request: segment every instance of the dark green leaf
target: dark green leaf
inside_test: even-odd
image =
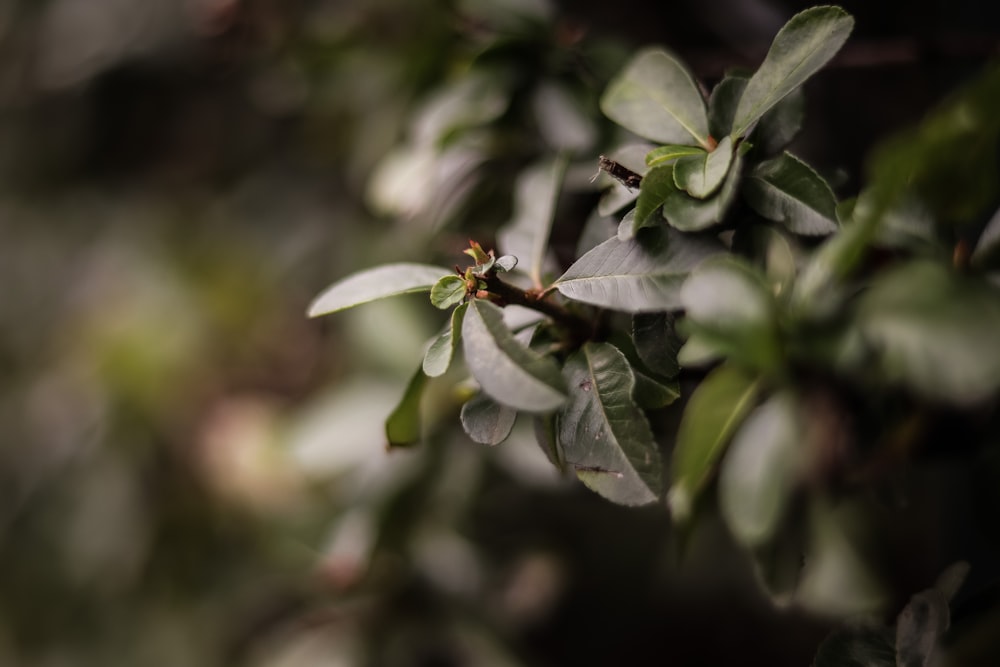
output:
[[[829,234],[837,229],[836,199],[827,182],[801,160],[786,152],[777,157],[757,165],[749,174],[744,184],[744,195],[751,206],[764,217],[782,224],[795,233],[807,235]]]
[[[658,167],[652,168],[642,180],[635,210],[634,225],[643,226],[663,203],[667,196],[675,190],[673,171],[674,165],[665,165]]]
[[[663,204],[663,214],[670,225],[679,230],[686,232],[700,231],[722,221],[735,197],[742,170],[743,157],[737,154],[720,189],[714,196],[707,199],[697,199],[678,189],[669,195]]]
[[[532,417],[533,431],[537,442],[549,461],[561,472],[565,467],[565,460],[558,439],[557,412],[551,414]]]
[[[431,289],[430,298],[432,304],[439,309],[446,309],[461,303],[465,299],[467,288],[464,278],[454,274],[444,276],[437,281]]]
[[[543,265],[548,247],[549,236],[559,193],[566,167],[566,159],[559,159],[552,162],[535,165],[521,173],[516,184],[514,205],[515,211],[513,218],[498,234],[498,243],[505,253],[516,256],[521,261],[523,270],[528,272],[534,282],[540,285]]]
[[[706,258],[722,251],[722,246],[714,241],[681,234],[672,230],[649,229],[641,236],[625,242],[613,238],[598,246],[579,259],[555,283],[556,288],[568,298],[608,308],[634,313],[675,309],[679,307],[679,290],[686,276]]]
[[[730,134],[737,107],[749,80],[749,75],[738,73],[727,73],[723,79],[716,85],[711,94],[708,105],[709,124],[713,137],[721,137]]]
[[[462,406],[460,417],[463,428],[468,436],[475,442],[492,446],[501,443],[508,437],[513,426],[517,415],[516,411],[498,403],[485,394],[479,393]]]
[[[680,395],[679,383],[675,380],[665,384],[647,375],[638,371],[633,368],[633,373],[636,380],[633,398],[637,405],[644,410],[654,410],[663,408],[673,403]]]
[[[425,354],[422,366],[423,372],[430,377],[437,377],[444,374],[448,369],[461,337],[462,319],[468,304],[462,304],[453,310],[451,317],[447,326],[432,342]]]
[[[359,272],[346,277],[330,286],[313,301],[308,310],[309,318],[335,312],[383,298],[409,293],[427,291],[443,276],[452,273],[448,270],[433,266],[409,263],[396,263],[377,267]]]
[[[665,377],[671,378],[679,375],[680,369],[677,359],[677,353],[682,345],[676,331],[674,314],[661,312],[634,315],[632,321],[632,337],[638,357],[650,370]]]
[[[732,435],[752,408],[757,396],[759,384],[756,379],[734,366],[726,365],[717,368],[704,379],[692,395],[686,407],[679,426],[673,457],[672,475],[673,483],[667,500],[676,520],[683,521],[690,515],[695,498],[714,470],[715,465]]]
[[[637,54],[620,74],[612,80],[600,101],[601,110],[613,121],[642,137],[666,144],[686,144],[692,139],[704,147],[708,146],[708,123],[705,105],[697,85],[686,68],[669,53],[661,49],[648,49]]]
[[[800,86],[833,57],[847,39],[853,27],[854,21],[842,8],[831,6],[810,8],[792,17],[779,32],[775,38],[763,63],[750,79],[738,106],[734,121],[733,136],[744,136],[753,124],[782,99]]]
[[[802,126],[805,113],[805,96],[802,88],[797,88],[780,101],[761,118],[753,133],[753,142],[762,155],[774,155],[785,149],[798,133]]]
[[[797,480],[802,460],[803,431],[794,397],[789,394],[776,394],[749,415],[736,434],[720,467],[719,482],[720,510],[734,536],[746,546],[756,547],[770,540],[778,526]]]
[[[421,402],[428,377],[423,373],[422,369],[418,369],[409,382],[405,391],[400,401],[389,416],[385,424],[386,436],[390,447],[404,447],[411,446],[419,442],[422,436]]]
[[[955,273],[943,266],[926,261],[914,261],[886,273],[877,280],[861,299],[858,317],[858,325],[864,337],[878,353],[880,378],[890,382],[901,382],[930,398],[953,404],[970,404],[992,397],[1000,388],[1000,347],[997,343],[997,333],[1000,329],[1000,291],[974,278]]]
[[[705,199],[716,191],[722,184],[727,174],[733,158],[732,138],[727,135],[719,143],[717,147],[710,152],[699,155],[693,155],[679,158],[674,165],[673,178],[675,185],[697,199]]]
[[[638,505],[656,502],[661,488],[661,466],[659,452],[645,415],[635,404],[632,397],[635,381],[631,367],[621,351],[609,344],[589,342],[567,359],[563,372],[570,391],[570,400],[559,414],[559,438],[567,465],[574,469],[585,485],[617,504]]]
[[[645,159],[646,165],[650,168],[666,164],[680,157],[692,155],[702,155],[706,153],[704,148],[692,146],[671,144],[669,145],[660,146],[647,153]]]
[[[532,412],[547,412],[560,406],[566,399],[564,383],[557,364],[551,357],[543,357],[516,340],[504,322],[501,309],[491,303],[478,299],[470,302],[462,324],[463,347],[466,363],[483,390],[497,401],[514,409]]]

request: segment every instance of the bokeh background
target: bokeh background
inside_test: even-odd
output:
[[[498,0],[1,0],[0,5],[0,583],[0,664],[5,666],[620,665],[806,665],[831,620],[771,606],[721,526],[706,525],[682,551],[663,508],[627,509],[612,506],[551,471],[527,427],[495,450],[473,445],[455,429],[458,400],[442,388],[433,400],[425,447],[386,453],[382,425],[442,319],[421,297],[396,299],[316,322],[305,319],[306,305],[324,286],[356,269],[399,258],[453,264],[470,235],[485,242],[512,213],[513,182],[521,167],[555,150],[570,151],[586,184],[600,153],[616,139],[595,105],[604,85],[637,46],[658,42],[675,50],[708,85],[731,66],[756,66],[777,28],[807,3],[773,0],[582,1]],[[867,149],[895,128],[916,120],[939,98],[998,54],[1000,11],[995,3],[967,0],[866,3],[844,2],[858,23],[846,50],[808,87],[808,121],[795,149],[834,180],[841,196],[857,192]],[[894,577],[901,591],[925,585],[946,559],[932,506],[930,523]],[[561,207],[555,240],[565,259],[595,197],[585,187]]]

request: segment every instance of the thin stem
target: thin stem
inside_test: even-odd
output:
[[[501,298],[506,304],[517,305],[532,309],[548,316],[560,326],[576,337],[583,332],[590,332],[593,327],[590,321],[574,313],[560,304],[546,298],[547,292],[535,290],[524,290],[501,280],[496,274],[489,274],[483,277],[487,285],[487,290]]]

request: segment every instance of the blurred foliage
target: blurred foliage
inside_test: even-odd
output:
[[[385,453],[382,426],[440,321],[419,296],[371,306],[322,325],[303,318],[309,299],[332,278],[381,261],[411,259],[450,265],[470,235],[483,240],[518,211],[515,193],[521,170],[560,151],[574,160],[565,177],[575,188],[555,215],[553,263],[574,256],[583,215],[596,202],[595,157],[618,138],[598,111],[597,98],[638,41],[656,40],[691,54],[699,76],[718,79],[723,67],[754,62],[755,49],[798,7],[795,3],[641,3],[629,9],[590,2],[558,6],[532,1],[145,0],[3,0],[0,11],[0,273],[7,288],[0,302],[0,417],[0,665],[408,665],[627,664],[669,660],[682,664],[805,664],[831,625],[828,619],[772,607],[723,524],[709,519],[692,536],[673,533],[662,510],[616,508],[554,475],[524,421],[502,448],[485,450],[454,429],[461,399],[439,382],[428,387],[425,448]],[[980,44],[995,50],[996,12],[973,2],[851,9],[865,36],[916,43],[919,58],[870,64],[860,51],[816,87],[802,149],[811,162],[859,178],[862,144],[911,118],[982,63]],[[899,610],[913,591],[929,586],[947,562],[967,558],[980,598],[958,599],[950,620],[980,643],[992,641],[975,607],[990,609],[996,533],[978,528],[997,516],[995,448],[959,465],[947,450],[872,491],[875,497],[907,488],[911,504],[889,521],[869,504],[836,514],[840,522],[859,512],[891,537],[881,568]],[[938,419],[939,441],[961,450],[969,423]],[[966,210],[954,207],[955,222],[968,223]]]

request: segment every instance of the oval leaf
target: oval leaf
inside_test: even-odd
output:
[[[778,526],[795,485],[801,457],[802,430],[796,405],[792,395],[778,394],[771,398],[752,413],[736,434],[720,468],[719,480],[720,510],[734,536],[747,547],[756,547],[768,541]]]
[[[510,434],[517,415],[516,411],[498,403],[485,394],[480,393],[465,403],[462,407],[460,417],[463,428],[468,436],[475,442],[492,446],[503,442]]]
[[[744,136],[753,124],[784,97],[800,86],[833,57],[845,42],[853,27],[854,19],[842,9],[833,5],[808,9],[792,17],[779,32],[773,42],[763,63],[751,78],[740,100],[734,121],[733,137]]]
[[[663,215],[671,226],[679,230],[690,232],[703,230],[717,223],[721,222],[735,198],[742,169],[743,158],[738,154],[729,169],[721,188],[715,195],[705,199],[697,199],[678,189],[674,190],[663,203]]]
[[[414,292],[429,291],[441,277],[450,273],[447,269],[426,265],[410,263],[398,263],[376,267],[353,274],[335,283],[319,295],[312,303],[307,311],[310,318],[335,312],[387,297]]]
[[[733,145],[731,136],[725,136],[714,150],[700,155],[693,155],[679,158],[675,164],[673,172],[673,177],[675,185],[697,199],[704,199],[713,193],[721,186],[731,164],[733,156]],[[640,203],[642,198],[640,193]]]
[[[708,122],[705,104],[697,85],[686,68],[670,54],[661,49],[649,49],[639,53],[610,84],[601,99],[600,106],[605,115],[615,122],[638,135],[661,143],[684,144],[693,139],[703,147],[708,147]]]
[[[532,412],[547,412],[560,406],[566,399],[564,384],[558,366],[552,358],[541,356],[516,340],[504,321],[501,309],[491,303],[478,299],[470,302],[462,324],[463,347],[466,363],[483,390],[497,401],[514,409]]]
[[[672,230],[650,230],[641,238],[634,238],[624,242],[612,238],[593,249],[578,260],[555,282],[555,287],[566,297],[594,305],[634,313],[676,309],[680,306],[679,295],[680,287],[688,274],[705,259],[723,250],[722,246],[713,240],[684,235]]]
[[[757,165],[745,180],[744,195],[749,205],[764,217],[782,224],[792,232],[805,235],[829,234],[837,229],[837,201],[827,182],[810,167],[795,156],[785,152],[780,156]]]
[[[462,319],[468,304],[462,304],[453,311],[448,324],[442,333],[432,341],[425,354],[422,365],[423,373],[430,377],[437,377],[444,374],[450,366],[456,348],[461,337]]]
[[[458,304],[465,298],[467,289],[465,281],[462,277],[452,274],[441,278],[432,286],[430,294],[431,304],[440,309],[446,309]]]
[[[726,365],[717,368],[705,378],[692,395],[686,407],[679,426],[673,457],[672,477],[673,483],[667,499],[676,520],[683,521],[690,515],[695,497],[711,474],[729,439],[753,406],[758,390],[758,381],[734,366]]]
[[[631,367],[621,351],[607,343],[587,343],[568,358],[563,371],[571,398],[559,414],[559,438],[567,465],[574,469],[585,485],[613,502],[626,505],[640,505],[657,501],[661,488],[661,466],[659,452],[645,415],[632,401],[635,380]]]

